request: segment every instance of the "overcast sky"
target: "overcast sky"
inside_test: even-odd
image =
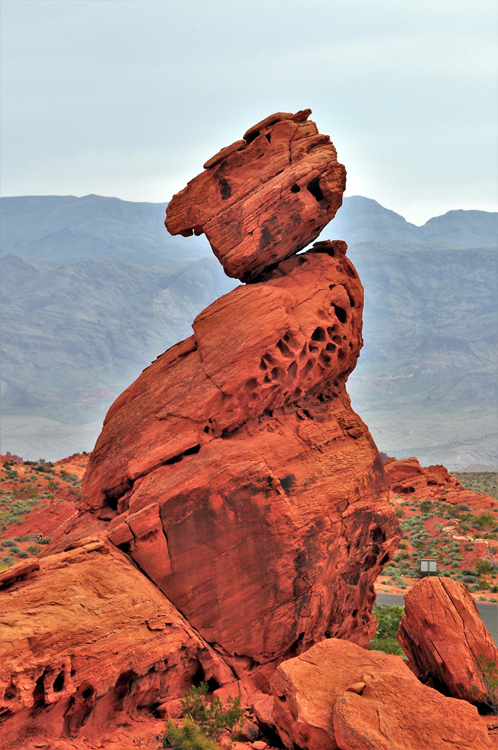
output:
[[[497,43],[498,3],[486,0],[194,0],[1,0],[1,186],[3,195],[98,194],[136,201],[165,202],[201,170],[203,162],[224,146],[241,138],[247,128],[272,112],[311,108],[320,131],[330,135],[348,172],[347,194],[371,197],[417,224],[454,208],[497,211]]]

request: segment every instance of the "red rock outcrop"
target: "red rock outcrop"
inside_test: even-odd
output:
[[[3,582],[9,587],[6,627],[9,653],[3,665],[5,721],[13,738],[28,721],[39,736],[87,738],[101,725],[125,721],[145,710],[164,715],[196,673],[222,688],[235,686],[269,727],[268,705],[257,691],[269,691],[269,679],[280,662],[331,636],[366,645],[375,632],[373,581],[395,550],[401,532],[388,496],[383,464],[366,426],[352,409],[344,384],[361,351],[363,289],[342,241],[322,242],[301,256],[295,254],[316,237],[341,204],[345,173],[327,136],[320,136],[306,111],[293,115],[282,113],[269,117],[207,163],[205,172],[169,203],[167,225],[173,233],[205,232],[229,274],[251,281],[219,299],[195,318],[192,336],[160,356],[112,405],[86,469],[78,513],[57,530],[37,569],[27,569]],[[9,632],[15,617],[27,620],[13,641]],[[35,601],[38,623],[28,608]]]
[[[124,554],[110,545],[91,539],[74,550],[49,556],[39,561],[21,563],[3,574],[1,579],[0,650],[0,729],[2,750],[21,747],[26,750],[56,737],[77,738],[80,743],[93,736],[101,737],[110,721],[128,723],[146,711],[163,695],[180,696],[199,672],[221,684],[233,681],[233,675],[228,667],[151,582],[146,579]]]
[[[458,479],[454,476],[442,465],[434,465],[423,468],[415,457],[403,459],[388,458],[384,464],[387,480],[392,492],[400,495],[415,496],[420,499],[439,500],[455,505],[465,504],[478,509],[497,508],[498,502],[491,496],[484,493],[479,493],[465,489]]]
[[[366,646],[376,627],[370,612],[374,601],[373,582],[395,548],[399,528],[387,498],[382,463],[366,427],[352,410],[343,383],[356,362],[361,342],[362,288],[353,267],[344,255],[345,243],[322,243],[306,254],[283,261],[260,282],[233,290],[205,310],[194,322],[194,335],[158,359],[112,406],[90,461],[83,488],[88,507],[109,520],[109,540],[127,552],[209,642],[214,643],[240,678],[251,674],[261,688],[279,661],[329,635],[348,638]]]
[[[480,656],[498,665],[498,650],[480,617],[473,598],[461,583],[447,578],[427,577],[415,585],[405,596],[405,611],[396,637],[419,675],[424,682],[431,679],[434,684],[442,686],[454,697],[478,704],[487,693],[478,662]]]
[[[305,750],[446,750],[489,750],[491,746],[486,727],[473,706],[444,696],[419,682],[400,657],[371,652],[345,641],[332,639],[323,641],[305,653],[280,665],[273,676],[271,685],[274,698],[273,717],[280,735],[287,748],[299,747]]]
[[[336,151],[328,136],[319,134],[315,123],[307,120],[311,109],[296,113],[275,113],[245,132],[243,139],[225,148],[205,163],[205,171],[189,182],[186,188],[172,198],[167,208],[166,227],[170,233],[188,235],[205,233],[216,256],[222,264],[227,275],[245,281],[253,280],[266,268],[299,251],[315,239],[341,206],[346,178],[345,166],[338,163]]]

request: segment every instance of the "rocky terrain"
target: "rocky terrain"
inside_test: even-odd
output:
[[[4,748],[48,749],[156,747],[168,718],[171,736],[186,710],[179,699],[193,685],[201,685],[213,697],[238,696],[244,717],[239,749],[265,750],[269,745],[307,750],[435,750],[492,748],[495,722],[485,719],[496,701],[487,678],[498,662],[498,650],[480,620],[464,580],[425,578],[410,590],[397,637],[408,659],[367,649],[375,633],[375,582],[401,546],[403,503],[428,494],[410,544],[419,552],[425,546],[434,507],[468,543],[484,542],[488,556],[475,566],[479,578],[493,570],[494,498],[467,490],[441,466],[421,467],[416,460],[383,460],[365,424],[352,408],[345,385],[362,347],[363,288],[344,241],[319,241],[304,254],[297,254],[333,218],[341,203],[346,174],[328,137],[320,134],[306,111],[270,115],[205,163],[205,168],[168,205],[166,225],[175,234],[206,233],[227,272],[246,282],[209,305],[194,319],[193,334],[161,355],[113,402],[92,455],[77,455],[57,464],[6,456],[2,468],[2,548],[6,550],[0,574],[0,720]],[[459,635],[436,611],[449,613],[466,638]],[[168,740],[178,750],[192,743]],[[175,732],[192,737],[186,724]]]
[[[498,499],[497,474],[486,474],[484,481],[491,494],[466,490],[460,481],[474,483],[467,475],[448,475],[443,466],[422,468],[416,459],[400,460],[390,459],[386,472],[390,490],[390,500],[401,525],[402,535],[392,558],[375,581],[375,590],[379,593],[404,594],[419,581],[420,559],[424,557],[435,559],[438,564],[438,575],[462,582],[477,602],[498,603]],[[52,463],[48,462],[18,463],[9,456],[0,456],[0,547],[0,572],[23,560],[36,558],[76,513],[81,501],[81,482],[91,454],[81,454]],[[37,545],[29,541],[29,534],[42,534],[43,542]],[[400,473],[404,486],[400,487]],[[404,492],[414,487],[414,492]]]

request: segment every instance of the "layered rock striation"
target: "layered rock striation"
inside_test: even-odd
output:
[[[445,578],[427,578],[422,580],[405,595],[405,611],[396,637],[409,658],[412,669],[422,681],[434,684],[455,698],[474,703],[494,703],[492,680],[496,677],[494,670],[498,661],[498,650],[480,617],[474,600],[462,583]],[[490,674],[488,665],[494,665]]]
[[[408,496],[421,496],[433,500],[440,500],[454,505],[467,504],[471,507],[482,509],[498,507],[498,502],[490,495],[467,490],[456,477],[452,474],[442,465],[421,466],[417,458],[412,457],[403,459],[387,458],[384,465],[389,486],[393,493]]]
[[[303,254],[296,254],[315,238],[340,205],[346,175],[327,136],[321,136],[306,112],[271,115],[206,163],[206,169],[169,203],[166,224],[171,233],[205,232],[227,273],[248,282],[208,306],[193,322],[193,334],[160,356],[111,406],[84,476],[82,504],[77,516],[67,522],[44,555],[43,565],[5,584],[12,587],[11,612],[28,612],[30,598],[39,599],[47,634],[38,640],[30,633],[12,652],[22,651],[22,660],[8,661],[3,677],[4,720],[13,738],[30,711],[53,716],[51,732],[80,737],[90,728],[137,709],[150,711],[179,695],[190,680],[208,678],[212,689],[244,680],[255,690],[270,692],[270,678],[279,664],[325,639],[342,638],[364,647],[375,633],[373,582],[396,548],[400,531],[389,496],[382,460],[364,422],[353,411],[344,385],[358,358],[361,346],[363,287],[341,241],[320,242]],[[52,615],[67,599],[68,589],[83,603],[64,623]],[[93,642],[89,635],[100,605],[106,609]],[[94,682],[88,664],[105,664],[102,675]],[[79,662],[74,668],[69,645],[72,631]],[[44,583],[50,590],[50,605],[39,592]],[[84,602],[84,587],[93,594]],[[173,660],[172,643],[180,653]]]
[[[347,171],[337,160],[337,153],[328,136],[319,133],[315,123],[307,120],[311,109],[295,113],[275,113],[248,130],[240,140],[223,149],[204,164],[206,170],[189,182],[186,188],[173,197],[167,208],[166,228],[173,235],[205,234],[228,276],[247,281],[254,279],[267,267],[302,249],[315,239],[341,206]]]
[[[261,688],[268,689],[268,676],[280,661],[326,637],[345,637],[365,645],[373,633],[373,582],[395,548],[399,528],[390,507],[382,463],[367,428],[352,410],[344,385],[360,353],[363,289],[342,241],[316,243],[307,253],[296,254],[315,237],[341,204],[345,173],[327,136],[320,135],[306,112],[273,114],[206,163],[206,169],[168,204],[166,225],[171,233],[205,232],[228,273],[250,282],[215,301],[193,321],[193,335],[158,358],[111,406],[85,476],[84,492],[88,510],[109,523],[108,539],[128,554],[228,662],[238,677],[250,675]],[[268,227],[278,220],[278,228],[269,235]]]

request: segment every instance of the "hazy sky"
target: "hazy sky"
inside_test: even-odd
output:
[[[492,0],[180,0],[1,0],[2,66],[1,105],[1,186],[3,195],[96,193],[136,201],[166,201],[202,169],[203,162],[224,146],[242,137],[247,128],[272,112],[311,108],[320,131],[330,135],[348,172],[347,196],[357,194],[375,199],[417,224],[454,208],[497,210],[497,43],[498,3]]]

